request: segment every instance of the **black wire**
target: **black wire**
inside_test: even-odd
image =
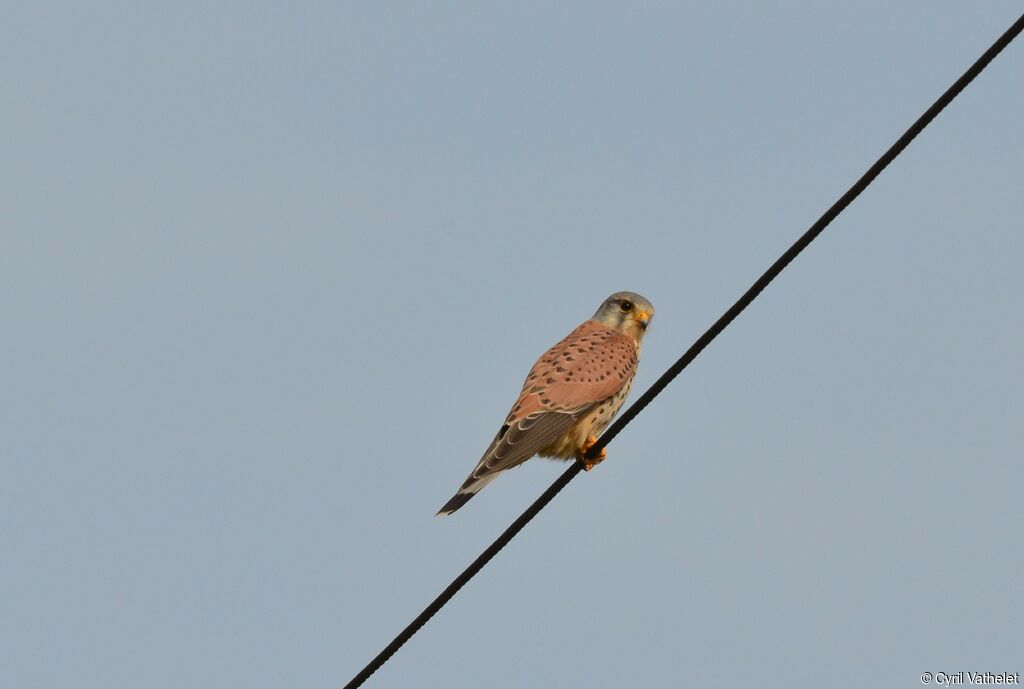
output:
[[[380,667],[409,639],[509,542],[538,513],[582,470],[582,462],[573,462],[567,470],[533,503],[478,557],[387,646],[361,671],[343,688],[354,689],[359,686]]]
[[[629,423],[725,329],[795,257],[801,253],[911,142],[1024,29],[1024,14],[949,88],[945,91],[868,170],[865,174],[802,235],[657,381],[610,426],[587,454],[592,459]],[[474,576],[538,513],[582,470],[582,462],[574,463],[385,648],[343,688],[348,689],[359,687],[378,669],[467,583]]]
[[[587,454],[593,457],[629,423],[747,307],[771,281],[775,279],[836,217],[860,195],[874,180],[953,99],[1011,42],[1024,30],[1024,14],[960,77],[960,78],[939,97],[842,197],[838,200],[778,259],[764,273],[663,375],[606,430]]]

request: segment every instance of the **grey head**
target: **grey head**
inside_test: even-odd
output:
[[[630,336],[639,344],[654,314],[654,306],[644,297],[633,292],[624,291],[613,294],[605,300],[592,317],[593,320]]]

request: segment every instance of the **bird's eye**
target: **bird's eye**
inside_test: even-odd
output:
[[[634,306],[633,303],[627,300],[623,300],[620,304],[620,309],[624,312],[628,312],[632,310]]]

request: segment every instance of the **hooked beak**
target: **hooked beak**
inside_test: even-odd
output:
[[[643,330],[647,330],[646,329],[649,323],[650,318],[650,314],[645,311],[637,311],[634,315],[635,320],[638,322]]]

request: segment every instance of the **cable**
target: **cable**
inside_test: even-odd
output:
[[[343,688],[354,689],[359,686],[380,667],[468,582],[474,576],[538,513],[582,470],[582,462],[573,462],[567,470],[535,501],[479,556],[386,647],[361,671]]]
[[[786,267],[799,254],[848,206],[871,184],[874,180],[946,106],[953,101],[994,58],[1024,30],[1023,14],[965,73],[930,106],[884,154],[777,260],[755,282],[659,379],[608,428],[595,445],[588,450],[587,457],[594,458],[628,424],[724,330]],[[582,470],[582,462],[575,462],[385,648],[343,688],[354,689],[360,686],[378,669],[506,545],[538,513]]]
[[[874,180],[931,122],[1010,43],[1024,30],[1024,14],[962,75],[962,76],[939,97],[867,171],[849,190],[845,193],[773,264],[761,276],[667,371],[610,426],[587,453],[594,457],[629,423],[749,305],[771,281],[775,279],[832,221],[864,191]]]

